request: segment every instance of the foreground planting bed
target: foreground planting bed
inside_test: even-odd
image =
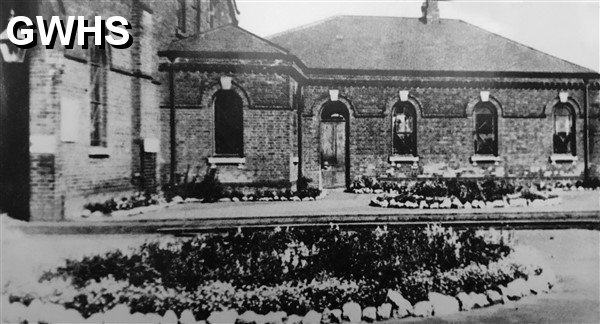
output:
[[[456,231],[438,226],[423,228],[383,228],[346,231],[333,226],[327,229],[277,229],[270,231],[248,232],[240,230],[225,234],[209,234],[191,238],[147,243],[132,251],[116,251],[79,260],[67,260],[64,266],[46,272],[39,281],[29,287],[5,286],[3,322],[83,322],[191,323],[202,320],[212,323],[321,323],[372,321],[393,317],[441,315],[516,299],[528,294],[547,292],[554,283],[554,277],[534,251],[511,244],[509,232],[485,231]]]

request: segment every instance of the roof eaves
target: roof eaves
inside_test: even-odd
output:
[[[352,69],[330,68],[313,68],[302,66],[306,74],[313,75],[349,75],[356,76],[360,75],[367,76],[392,76],[425,77],[483,77],[487,78],[504,77],[533,78],[570,78],[595,79],[600,78],[600,74],[596,72],[538,72],[516,71],[480,71],[474,70],[470,71],[442,70],[407,70],[377,69]]]

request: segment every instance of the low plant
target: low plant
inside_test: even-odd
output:
[[[135,194],[107,200],[103,202],[88,203],[84,205],[84,209],[86,209],[93,213],[97,211],[108,214],[114,211],[123,210],[128,210],[139,207],[154,205],[158,204],[165,199],[161,194],[153,194],[149,192],[137,192]]]
[[[336,226],[327,228],[282,229],[254,231],[239,230],[221,234],[206,234],[187,239],[174,239],[146,243],[128,253],[117,251],[76,260],[66,260],[65,265],[45,273],[33,290],[5,287],[12,301],[19,301],[26,305],[36,299],[75,309],[85,316],[109,310],[118,304],[125,304],[134,312],[163,314],[169,309],[179,314],[187,308],[199,319],[206,319],[212,311],[234,309],[241,313],[248,311],[264,314],[273,311],[284,311],[288,314],[306,314],[309,310],[340,309],[344,303],[352,301],[362,305],[382,305],[389,289],[397,290],[412,303],[427,299],[430,291],[454,296],[461,291],[480,293],[516,279],[540,273],[539,261],[531,251],[512,248],[510,232],[472,230],[457,231],[437,225],[431,225],[424,228],[409,227],[343,230]]]

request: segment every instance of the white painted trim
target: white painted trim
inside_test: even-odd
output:
[[[231,90],[232,86],[232,78],[233,77],[224,75],[220,77],[220,83],[222,90]]]
[[[237,163],[238,167],[240,167],[247,163],[245,157],[208,157],[208,162],[211,167],[211,168],[215,168],[218,165],[236,165]]]
[[[405,102],[408,101],[409,91],[407,90],[400,90],[399,93],[400,100],[401,102]]]
[[[568,102],[569,97],[569,93],[565,91],[560,91],[559,94],[559,100],[561,103],[565,103]]]
[[[55,135],[31,134],[30,137],[30,145],[29,149],[30,153],[39,154],[55,154],[57,149],[57,143]]]
[[[550,160],[552,164],[556,164],[558,162],[570,162],[574,164],[578,161],[578,158],[579,157],[568,154],[554,154],[550,156]]]
[[[490,155],[474,155],[470,157],[470,161],[475,165],[480,162],[486,163],[492,162],[498,165],[502,160],[501,158],[496,156]]]
[[[144,138],[143,147],[144,145],[144,151],[147,153],[159,153],[160,143],[159,139],[155,138]]]
[[[480,93],[480,97],[482,102],[488,102],[490,97],[490,92],[488,91],[481,91]]]
[[[419,157],[417,156],[403,155],[391,155],[388,160],[389,160],[390,163],[415,163],[419,162]]]
[[[332,101],[338,101],[339,99],[339,90],[335,89],[331,89],[330,91],[329,89],[329,94],[331,102]]]

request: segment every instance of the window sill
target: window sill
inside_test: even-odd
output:
[[[552,164],[563,163],[571,163],[575,164],[578,160],[578,157],[573,155],[567,154],[552,154],[549,159]]]
[[[418,156],[406,155],[391,155],[393,156],[389,156],[389,163],[393,164],[400,163],[415,163],[415,164],[419,162],[419,158]]]
[[[88,156],[91,158],[108,158],[110,155],[110,150],[106,147],[90,147],[88,152]]]
[[[499,165],[499,164],[502,160],[500,157],[492,155],[474,155],[470,157],[470,161],[473,165],[477,165],[479,163],[494,163],[495,165]]]
[[[244,157],[208,157],[208,164],[209,164],[211,168],[216,168],[218,164],[219,165],[238,165],[238,168],[243,168],[246,163],[246,158]]]

